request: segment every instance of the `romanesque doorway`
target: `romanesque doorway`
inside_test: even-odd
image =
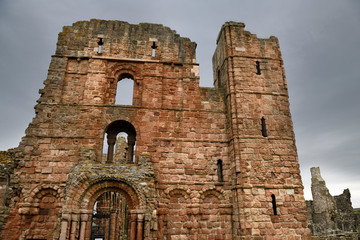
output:
[[[90,184],[86,181],[83,183],[91,185],[87,187],[80,187],[87,189],[84,191],[77,191],[68,203],[68,211],[63,211],[62,216],[60,237],[59,240],[143,240],[144,232],[144,225],[145,205],[143,200],[140,204],[138,194],[144,199],[140,192],[138,193],[128,184],[119,180],[105,180]],[[79,189],[79,185],[73,188]],[[76,191],[76,189],[72,189],[69,191]]]
[[[123,240],[128,239],[129,214],[129,210],[127,200],[120,192],[110,191],[102,194],[97,198],[94,204],[91,225],[91,240]]]

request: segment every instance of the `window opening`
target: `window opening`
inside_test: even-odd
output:
[[[258,61],[256,61],[256,68],[257,72],[256,73],[257,75],[261,75],[260,64],[260,62]]]
[[[101,161],[102,163],[106,163],[107,162],[108,148],[109,150],[108,139],[108,135],[109,134],[105,133],[103,143],[102,157]]]
[[[120,240],[127,239],[128,235],[128,222],[129,218],[128,209],[128,204],[125,197],[121,193],[112,191],[103,193],[100,197],[98,197],[93,207],[93,211],[91,225],[91,239],[109,239]]]
[[[130,164],[135,163],[135,157],[134,153],[136,148],[136,133],[134,127],[128,122],[121,120],[113,122],[109,125],[105,133],[104,138],[103,146],[102,163],[111,163]]]
[[[130,78],[124,78],[120,80],[119,80],[117,84],[117,86],[115,98],[115,104],[120,105],[132,105],[133,103],[133,97],[134,81]]]
[[[223,182],[223,166],[222,161],[220,158],[217,162],[217,170],[218,180],[219,182]]]
[[[263,137],[267,137],[268,135],[267,136],[266,122],[264,117],[262,117],[261,120],[261,129],[262,135]]]
[[[97,42],[98,46],[98,54],[101,54],[101,48],[104,43],[103,40],[103,38],[99,38],[99,41]]]
[[[277,212],[276,199],[274,194],[271,195],[272,200],[273,214],[276,215],[277,215]]]
[[[129,147],[128,142],[128,134],[124,132],[121,132],[116,135],[114,146],[110,151],[112,151],[113,159],[112,158],[112,163],[120,163],[124,164],[128,162],[127,160]],[[103,147],[103,157],[102,161],[103,163],[107,162],[109,145],[108,142],[108,136],[106,133],[105,135]],[[134,164],[135,160],[134,154],[130,160],[129,158],[129,163],[131,159],[132,164],[133,162]],[[134,146],[134,152],[136,149],[136,143]],[[112,144],[112,142],[110,139],[110,144]]]
[[[129,135],[124,132],[122,132],[117,135],[114,149],[114,153],[113,162],[115,163],[119,162],[120,163],[124,163],[126,162],[128,147],[128,141],[127,143],[128,136]]]
[[[154,41],[151,47],[152,49],[152,57],[155,57],[156,51],[156,49],[157,47],[155,42]]]

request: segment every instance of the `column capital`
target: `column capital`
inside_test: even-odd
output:
[[[137,216],[137,221],[139,222],[144,220],[144,214],[142,213],[138,213]]]

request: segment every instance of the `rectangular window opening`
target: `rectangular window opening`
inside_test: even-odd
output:
[[[219,182],[223,182],[223,166],[222,161],[220,158],[217,162],[217,170],[218,180]]]
[[[156,49],[158,46],[157,47],[155,42],[154,41],[151,47],[152,49],[152,57],[155,57],[156,55]]]
[[[258,61],[256,61],[256,68],[257,72],[256,73],[257,75],[261,75],[260,64],[260,62]]]
[[[275,216],[278,215],[277,212],[276,199],[274,194],[271,195],[272,201],[273,213]]]
[[[262,135],[263,137],[267,137],[268,136],[267,133],[266,125],[266,121],[264,117],[262,117],[261,120],[261,129]]]

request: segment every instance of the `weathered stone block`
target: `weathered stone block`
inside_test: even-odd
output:
[[[312,234],[317,236],[316,240],[324,238],[329,239],[337,239],[341,238],[348,239],[357,239],[359,236],[357,227],[357,217],[352,207],[351,200],[350,191],[346,188],[343,194],[333,197],[326,186],[325,181],[321,176],[319,166],[311,168],[312,183],[311,187],[312,191],[313,199],[312,201],[306,201],[307,212],[309,221],[309,227]]]

